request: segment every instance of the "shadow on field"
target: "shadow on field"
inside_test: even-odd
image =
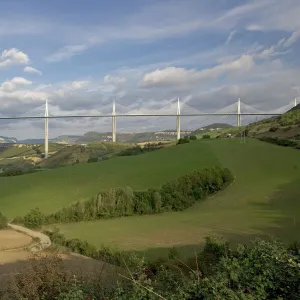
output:
[[[62,259],[62,267],[71,272],[71,273],[79,278],[84,278],[86,282],[88,280],[93,280],[97,279],[99,282],[99,284],[110,284],[115,283],[118,278],[118,273],[120,273],[120,268],[113,265],[108,264],[104,262],[96,260],[77,254],[61,254]],[[35,255],[29,254],[23,259],[3,264],[0,264],[0,289],[3,289],[13,279],[14,275],[16,275],[22,271],[27,271],[29,266],[30,266],[29,259]]]

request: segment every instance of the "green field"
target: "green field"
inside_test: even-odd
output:
[[[55,211],[59,208],[79,200],[83,200],[95,195],[102,189],[106,189],[119,186],[130,186],[134,189],[143,189],[158,186],[169,180],[173,179],[199,168],[206,166],[218,164],[216,156],[212,153],[208,144],[198,142],[187,145],[166,148],[156,151],[136,156],[126,157],[118,157],[97,163],[71,165],[66,167],[21,176],[9,177],[0,177],[0,184],[1,195],[0,200],[0,210],[9,218],[26,214],[31,208],[38,207],[45,213]]]
[[[175,246],[179,249],[186,250],[202,242],[204,237],[212,233],[220,234],[235,242],[245,242],[257,236],[273,235],[282,239],[287,243],[299,238],[300,220],[300,151],[289,149],[252,140],[245,144],[240,144],[239,140],[213,140],[211,141],[199,141],[191,145],[184,145],[187,152],[193,149],[181,164],[183,168],[189,158],[191,165],[195,158],[191,156],[196,154],[199,159],[198,166],[203,165],[203,159],[210,163],[214,160],[220,162],[231,169],[236,177],[234,184],[224,191],[205,201],[183,212],[174,212],[151,216],[139,216],[108,220],[104,220],[86,223],[66,224],[58,227],[70,238],[75,236],[84,239],[97,246],[104,245],[114,245],[122,249],[146,251],[151,255],[162,254],[165,247]],[[168,162],[162,160],[157,168],[157,175],[161,174],[159,170],[164,170],[164,165]]]
[[[185,249],[202,242],[204,237],[212,232],[221,234],[233,241],[246,241],[256,236],[274,235],[288,242],[298,238],[300,225],[300,151],[294,149],[281,147],[251,139],[245,144],[241,144],[239,139],[227,139],[223,140],[196,141],[189,144],[166,148],[161,150],[133,157],[120,157],[98,163],[78,165],[11,178],[0,178],[1,197],[0,202],[0,210],[10,218],[19,215],[24,215],[30,208],[38,206],[45,212],[51,212],[74,201],[86,199],[94,195],[100,190],[112,187],[128,185],[135,189],[143,189],[156,186],[194,170],[206,166],[220,164],[230,168],[237,179],[230,187],[211,198],[183,212],[174,212],[150,216],[138,216],[116,219],[82,223],[58,225],[68,237],[78,237],[86,240],[95,245],[114,245],[126,250],[147,251],[155,256],[158,249],[161,254],[163,248],[174,246]]]

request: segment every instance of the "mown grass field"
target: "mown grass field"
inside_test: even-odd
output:
[[[251,139],[245,144],[241,144],[239,139],[217,140],[201,140],[186,144],[132,157],[120,157],[98,163],[78,165],[11,178],[0,178],[1,195],[0,200],[0,210],[10,218],[19,215],[24,215],[30,208],[39,207],[45,212],[50,212],[77,200],[82,200],[95,195],[99,190],[111,187],[128,185],[135,189],[143,189],[156,186],[194,170],[206,166],[220,164],[229,167],[236,177],[234,184],[213,197],[183,212],[175,212],[149,216],[137,216],[117,219],[59,225],[60,230],[70,238],[77,237],[87,240],[96,246],[106,245],[115,246],[125,250],[147,251],[149,255],[162,255],[167,247],[175,246],[183,251],[200,244],[204,237],[212,233],[222,234],[233,242],[244,242],[257,236],[275,235],[287,242],[298,239],[300,226],[300,151],[294,149],[281,147]]]
[[[222,140],[198,141],[190,145],[184,145],[179,151],[186,150],[186,161],[181,164],[183,169],[189,158],[192,165],[193,155],[199,157],[198,167],[203,163],[203,157],[208,163],[219,162],[231,169],[236,177],[235,183],[225,190],[211,198],[183,212],[174,212],[150,216],[138,216],[125,218],[82,223],[60,225],[59,227],[66,236],[70,238],[78,237],[84,239],[97,246],[106,245],[112,245],[125,250],[146,251],[148,255],[155,257],[168,252],[166,248],[174,246],[180,251],[186,252],[202,242],[204,237],[212,233],[220,234],[234,242],[246,242],[256,237],[267,236],[273,236],[281,238],[284,242],[290,242],[299,238],[300,220],[300,151],[251,140],[246,144],[240,144],[239,139],[234,140]],[[164,168],[166,161],[162,160],[157,168],[157,177]]]

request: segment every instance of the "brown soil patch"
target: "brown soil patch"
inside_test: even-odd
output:
[[[7,230],[0,230],[0,251],[3,250],[9,249],[20,248],[25,246],[31,243],[32,239],[28,236],[10,229],[5,229]],[[1,255],[0,258],[1,260]]]

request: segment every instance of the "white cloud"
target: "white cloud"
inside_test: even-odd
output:
[[[19,88],[20,87],[27,86],[32,84],[32,81],[30,81],[22,77],[14,77],[13,79],[9,80],[6,81],[1,84],[0,89],[1,90],[4,92],[11,92]]]
[[[23,70],[24,72],[31,73],[35,73],[41,75],[42,75],[42,72],[32,67],[28,66],[26,66]]]
[[[89,85],[89,81],[74,81],[71,83],[71,87],[74,89],[81,89],[88,86]]]
[[[284,41],[283,42],[283,46],[286,47],[290,47],[295,43],[297,42],[300,37],[300,30],[296,30],[298,31],[294,31],[290,37]]]
[[[80,54],[88,48],[88,46],[84,44],[81,44],[77,45],[73,45],[65,46],[47,57],[46,56],[46,61],[51,62],[57,62],[62,61],[62,60],[71,58],[72,56]]]
[[[2,53],[0,57],[0,68],[9,67],[7,66],[16,65],[29,64],[30,60],[27,54],[15,48],[10,48],[12,49],[4,50]]]
[[[232,72],[243,71],[248,71],[253,67],[255,63],[253,57],[249,55],[244,55],[239,58],[233,61],[224,63],[216,66],[215,67],[202,70],[199,71],[194,69],[187,70],[183,68],[171,67],[165,68],[167,69],[158,70],[145,74],[143,80],[143,86],[170,85],[174,85],[192,83],[199,82],[206,79],[212,78],[216,78],[224,74]]]
[[[126,83],[126,78],[122,77],[107,75],[104,78],[104,83],[109,84],[116,86],[120,86]]]

